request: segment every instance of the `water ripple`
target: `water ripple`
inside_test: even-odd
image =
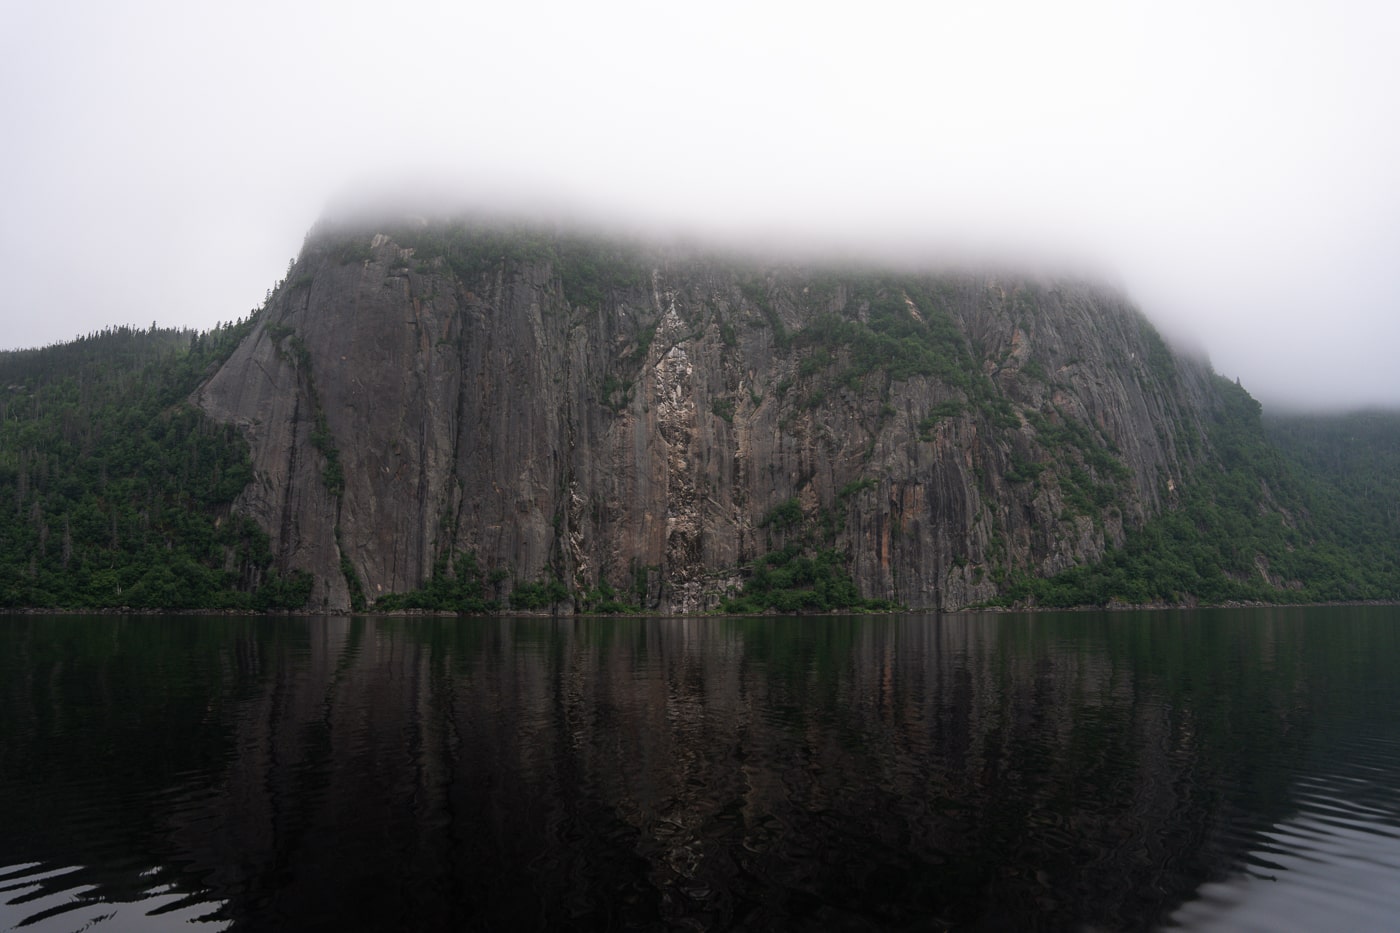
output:
[[[1382,933],[1394,930],[1400,911],[1400,889],[1394,881],[1400,874],[1400,834],[1395,828],[1397,810],[1394,790],[1373,784],[1374,768],[1358,767],[1359,773],[1312,773],[1297,780],[1294,797],[1299,809],[1293,817],[1256,833],[1252,847],[1241,861],[1250,868],[1200,888],[1195,899],[1173,914],[1170,925],[1198,931],[1310,931],[1328,929]]]
[[[217,931],[229,929],[230,921],[216,916],[226,905],[199,894],[182,891],[168,881],[123,891],[119,882],[114,883],[110,872],[86,866],[50,866],[39,862],[0,867],[0,931],[23,930],[38,933],[70,933],[94,929],[109,933],[157,933],[195,928]],[[166,873],[155,867],[141,874],[151,878]]]

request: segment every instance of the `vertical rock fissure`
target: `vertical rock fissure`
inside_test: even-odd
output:
[[[278,537],[278,551],[277,556],[279,573],[286,574],[290,568],[289,559],[293,553],[292,538],[294,523],[293,498],[290,489],[283,489],[282,493]],[[296,476],[297,458],[301,445],[295,442],[287,446],[286,477]],[[295,395],[291,415],[291,423],[295,426],[300,424],[301,393]]]

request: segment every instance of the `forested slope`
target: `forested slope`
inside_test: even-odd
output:
[[[1122,547],[1110,550],[1099,564],[1077,567],[1047,580],[1024,577],[998,602],[1047,606],[1253,602],[1391,601],[1400,599],[1400,412],[1267,416],[1242,387],[1222,379],[1219,386],[1225,402],[1206,429],[1214,454],[1164,513],[1129,534]]]
[[[1345,414],[1313,415],[1290,414],[1266,415],[1263,423],[1267,436],[1307,485],[1313,530],[1333,566],[1323,568],[1319,579],[1331,578],[1338,581],[1330,593],[1318,592],[1319,597],[1340,599],[1371,598],[1393,599],[1400,595],[1400,411],[1371,410]]]
[[[256,609],[302,606],[310,587],[306,576],[273,574],[267,537],[249,518],[232,513],[230,504],[252,478],[245,441],[231,428],[216,424],[186,402],[188,394],[219,365],[251,328],[251,318],[207,333],[169,329],[116,327],[48,348],[0,353],[0,608],[87,608]]]

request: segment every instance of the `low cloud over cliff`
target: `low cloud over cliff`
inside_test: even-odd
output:
[[[1123,284],[1170,334],[1202,344],[1218,367],[1272,404],[1400,404],[1400,373],[1388,361],[1400,338],[1400,184],[1400,127],[1387,117],[1399,78],[1400,13],[1379,5],[1178,4],[1158,11],[1108,3],[933,5],[886,3],[838,12],[796,4],[660,7],[645,4],[383,5],[201,7],[145,1],[116,7],[96,3],[16,10],[0,44],[6,96],[0,262],[9,284],[4,346],[39,345],[116,322],[212,325],[258,305],[327,201],[389,179],[433,177],[487,201],[781,244],[801,239],[933,260],[1000,253],[1091,267]]]

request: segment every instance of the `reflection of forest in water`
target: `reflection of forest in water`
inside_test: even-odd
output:
[[[1261,831],[1293,815],[1299,770],[1334,758],[1398,706],[1396,612],[1385,608],[1177,613],[668,620],[345,620],[12,619],[0,621],[5,677],[0,688],[0,823],[18,829],[0,841],[0,863],[100,864],[87,882],[111,899],[136,889],[115,865],[162,866],[162,876],[249,928],[612,927],[690,923],[717,928],[1142,927],[1163,919],[1202,883],[1249,865]]]

